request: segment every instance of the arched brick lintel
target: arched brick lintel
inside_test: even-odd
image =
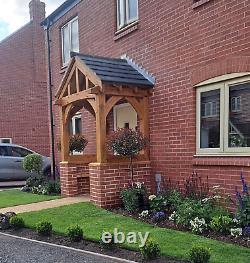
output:
[[[210,63],[208,64],[195,69],[192,71],[191,80],[193,86],[197,84],[206,80],[226,74],[235,73],[246,72],[250,72],[250,56],[233,56],[235,57],[226,58],[215,61],[217,62]]]

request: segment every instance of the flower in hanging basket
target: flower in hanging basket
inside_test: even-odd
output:
[[[86,147],[88,143],[88,140],[82,135],[77,134],[70,137],[69,145],[69,149],[70,153],[77,152],[83,152]]]

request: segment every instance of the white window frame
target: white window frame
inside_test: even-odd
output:
[[[72,32],[71,34],[72,27],[72,23],[76,21],[77,19],[78,25],[78,47],[79,45],[79,25],[78,16],[77,16],[75,17],[71,20],[65,24],[61,27],[61,39],[62,55],[62,65],[65,66],[69,63],[69,61],[65,61],[64,54],[64,39],[63,30],[67,25],[69,28],[69,32],[70,52],[74,51],[72,49]],[[75,51],[75,52],[79,52],[79,49]]]
[[[231,111],[234,112],[240,112],[241,110],[241,96],[234,96],[236,97],[232,97],[231,100]],[[235,105],[235,109],[232,108],[233,103],[233,99],[235,101],[234,103]],[[238,105],[238,98],[239,100],[240,103]]]
[[[124,15],[124,24],[120,24],[120,15],[121,17],[120,10],[120,0],[118,0],[116,1],[117,5],[117,26],[118,30],[119,30],[126,27],[131,24],[139,20],[139,0],[137,0],[137,16],[133,18],[129,19],[129,0],[122,0],[124,8],[123,7],[124,12],[123,17]]]
[[[229,95],[230,87],[250,82],[250,72],[249,76],[241,77],[233,79],[225,80],[225,76],[222,76],[222,82],[214,82],[212,79],[210,85],[208,81],[205,82],[204,86],[200,84],[197,85],[196,96],[197,96],[196,101],[196,153],[197,155],[234,156],[250,156],[250,147],[229,147],[228,143],[229,135],[229,100],[230,96]],[[201,138],[201,93],[210,91],[219,89],[220,91],[220,148],[200,148]]]
[[[9,140],[9,142],[7,143],[12,144],[12,138],[0,138],[0,143],[3,143],[4,140]]]
[[[82,119],[81,113],[77,113],[76,115],[72,117],[72,134],[75,135],[76,135],[76,120],[78,119]]]

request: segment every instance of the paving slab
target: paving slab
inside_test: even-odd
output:
[[[4,208],[0,209],[0,213],[13,212],[14,212],[17,214],[22,213],[35,211],[39,211],[45,209],[58,207],[66,205],[74,204],[84,202],[89,202],[90,200],[89,196],[81,196],[79,197],[71,197],[58,199],[54,200],[46,201],[35,203],[23,205],[16,206]]]

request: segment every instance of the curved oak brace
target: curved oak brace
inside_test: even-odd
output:
[[[95,114],[95,116],[97,111],[96,106],[96,102],[95,98],[90,98],[92,99],[86,99],[86,100],[91,106]]]
[[[118,102],[122,99],[124,98],[121,96],[113,96],[106,102],[105,111],[105,118],[106,118],[111,110],[116,104]]]
[[[69,118],[69,114],[70,116],[71,110],[72,110],[74,106],[71,104],[69,105],[68,105],[65,107],[63,119],[64,123],[68,123],[67,122]]]

